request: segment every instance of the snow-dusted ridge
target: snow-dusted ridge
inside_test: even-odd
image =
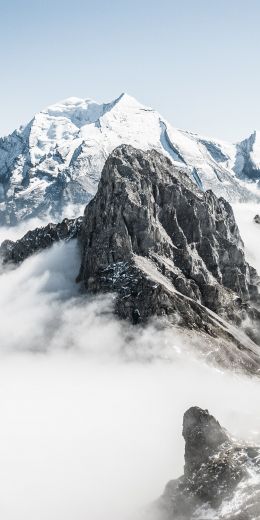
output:
[[[210,189],[230,200],[245,200],[249,194],[239,179],[260,176],[260,134],[255,133],[248,139],[237,145],[202,137],[193,133],[175,129],[156,111],[141,104],[132,97],[124,93],[110,103],[98,103],[89,99],[83,99],[72,97],[52,105],[36,114],[28,125],[0,139],[0,224],[13,224],[25,218],[50,214],[51,219],[57,219],[66,212],[66,208],[87,203],[95,194],[102,169],[106,159],[113,149],[122,144],[128,144],[143,150],[154,149],[168,156],[172,162],[188,171],[196,184],[203,190]]]

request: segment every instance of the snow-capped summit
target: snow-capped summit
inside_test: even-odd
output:
[[[203,190],[211,188],[218,195],[222,195],[230,200],[245,198],[245,190],[236,176],[242,178],[249,175],[249,168],[255,179],[255,169],[260,168],[260,143],[259,134],[254,134],[247,140],[238,145],[231,145],[227,143],[201,137],[195,134],[175,129],[156,111],[143,105],[128,94],[124,93],[110,103],[98,103],[92,100],[72,97],[54,104],[37,113],[27,126],[15,131],[9,136],[0,139],[0,223],[11,224],[31,216],[41,216],[49,213],[51,218],[60,218],[61,213],[66,213],[66,208],[81,204],[86,204],[95,194],[103,165],[106,159],[113,149],[122,144],[128,144],[143,150],[154,149],[167,155],[173,163],[189,172],[195,183]]]

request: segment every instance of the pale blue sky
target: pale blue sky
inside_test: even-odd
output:
[[[110,101],[124,91],[134,96],[140,101],[159,110],[174,126],[234,141],[246,136],[256,128],[260,128],[260,108],[259,104],[260,84],[259,58],[260,50],[260,0],[130,0],[0,0],[0,64],[1,68],[0,135],[4,134],[30,119],[34,113],[47,105],[69,96],[90,97],[100,101]]]

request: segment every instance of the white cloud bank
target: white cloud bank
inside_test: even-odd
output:
[[[258,214],[260,214],[260,205],[251,203],[245,203],[243,204],[236,204],[233,206],[234,212],[241,235],[245,243],[245,248],[248,260],[258,271],[260,275],[260,249],[259,245],[260,239],[260,224],[256,224],[254,221],[254,217]]]
[[[74,280],[80,264],[75,241],[65,245],[60,244],[27,260],[18,269],[3,272],[0,277],[0,411],[1,415],[0,442],[0,515],[3,520],[134,520],[136,511],[161,493],[166,482],[182,473],[184,448],[181,434],[183,413],[191,404],[207,408],[234,434],[260,442],[260,401],[259,382],[218,370],[204,364],[194,356],[196,345],[189,345],[189,338],[149,327],[142,333],[115,320],[110,313],[111,299],[90,299],[80,296]],[[245,235],[252,236],[259,232],[245,210],[241,218],[245,225]],[[247,243],[252,255],[256,254],[256,240]]]

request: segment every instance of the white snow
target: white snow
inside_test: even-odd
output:
[[[53,184],[62,171],[69,180],[77,180],[86,192],[86,199],[95,194],[102,169],[106,159],[113,149],[122,144],[128,144],[143,150],[155,149],[169,157],[173,163],[189,172],[193,180],[203,189],[212,189],[217,194],[233,200],[239,200],[246,190],[234,176],[234,169],[238,164],[237,146],[223,142],[205,138],[198,135],[173,128],[157,111],[143,105],[127,94],[123,94],[110,103],[97,103],[91,100],[71,97],[55,104],[39,112],[27,126],[8,137],[0,140],[0,173],[9,179],[9,192],[15,200],[19,191],[19,200],[30,195],[31,199],[26,211],[44,202],[46,189]],[[254,146],[251,153],[255,163],[260,164],[260,137],[256,132]],[[24,187],[23,179],[29,177],[29,186]],[[49,174],[43,182],[42,178],[44,173]],[[53,198],[58,197],[53,189]]]

